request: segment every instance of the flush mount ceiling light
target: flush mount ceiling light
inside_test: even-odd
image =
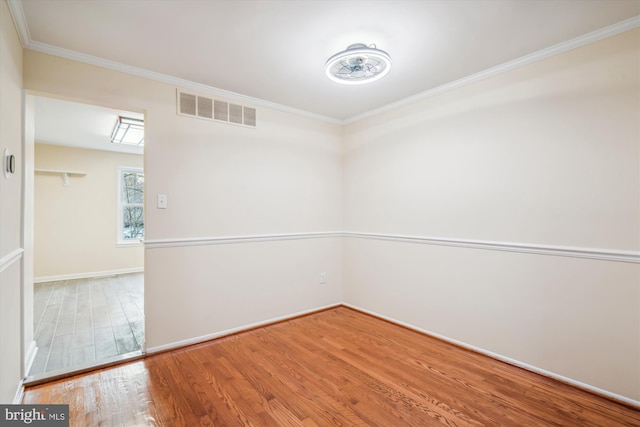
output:
[[[391,63],[390,56],[385,52],[379,49],[373,44],[369,46],[362,44],[351,44],[347,49],[332,56],[325,64],[325,72],[328,78],[336,82],[344,84],[360,84],[375,81],[382,78],[390,71]]]
[[[120,116],[119,116],[111,136],[111,142],[115,143],[140,146],[143,146],[144,142],[144,122],[143,120]]]

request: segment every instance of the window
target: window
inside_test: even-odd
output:
[[[119,182],[118,215],[119,219],[118,236],[118,243],[123,244],[127,244],[140,243],[140,239],[144,238],[144,174],[142,169],[128,168],[119,168]]]

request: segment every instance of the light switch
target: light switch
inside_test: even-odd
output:
[[[160,209],[166,209],[167,207],[167,195],[163,194],[158,194],[157,197],[157,208]]]

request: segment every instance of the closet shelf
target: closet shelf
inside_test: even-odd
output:
[[[74,171],[57,170],[43,169],[35,169],[35,172],[39,174],[47,174],[62,175],[66,174],[70,176],[84,176],[88,174],[86,172]]]
[[[60,175],[62,178],[64,186],[69,186],[69,182],[68,177],[82,177],[87,175],[87,172],[75,171],[58,170],[46,169],[35,169],[35,173],[37,174],[56,175]]]

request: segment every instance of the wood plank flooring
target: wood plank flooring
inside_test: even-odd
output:
[[[343,307],[334,309],[190,347],[147,357],[143,360],[26,389],[24,403],[69,403],[72,426],[357,426],[582,426],[640,426],[640,412],[552,380]]]
[[[92,279],[79,279],[36,284],[34,288],[34,335],[38,350],[29,375],[35,375],[54,372],[141,350],[144,337],[144,273],[134,273],[109,277]]]

